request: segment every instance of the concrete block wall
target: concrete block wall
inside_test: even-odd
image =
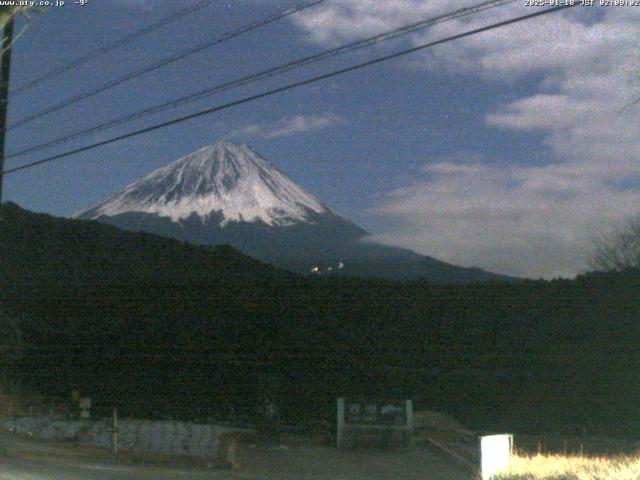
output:
[[[120,449],[139,449],[173,455],[187,455],[208,458],[215,458],[223,436],[237,434],[242,435],[251,434],[251,430],[211,425],[195,424],[186,422],[118,419],[118,444]],[[28,417],[8,418],[0,418],[0,428],[18,433],[30,434],[38,438],[63,441],[77,441],[79,444],[101,448],[110,448],[112,439],[111,419],[97,420],[60,419],[45,417]]]

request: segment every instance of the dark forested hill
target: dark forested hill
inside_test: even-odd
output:
[[[23,349],[13,373],[25,386],[67,398],[72,388],[91,396],[99,409],[117,404],[125,413],[154,416],[250,416],[267,378],[281,401],[286,421],[330,414],[336,394],[411,396],[417,405],[454,413],[471,426],[496,430],[536,430],[584,428],[610,433],[628,433],[640,427],[640,358],[637,347],[640,337],[640,273],[588,274],[572,280],[437,286],[422,282],[400,283],[342,277],[313,278],[299,277],[259,263],[227,247],[197,247],[147,234],[121,231],[106,225],[33,214],[10,204],[3,207],[0,228],[0,309],[18,323]]]
[[[89,222],[51,217],[43,214],[34,214],[23,210],[14,204],[5,204],[3,208],[2,227],[0,231],[2,274],[17,278],[58,277],[73,282],[83,282],[90,278],[101,280],[152,278],[170,282],[172,277],[176,278],[185,276],[220,280],[241,275],[245,278],[287,276],[273,268],[250,258],[227,246],[209,247],[200,247],[146,233],[128,233],[116,228]]]

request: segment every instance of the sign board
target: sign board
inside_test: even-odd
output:
[[[400,440],[403,446],[411,443],[413,428],[413,409],[411,400],[389,400],[371,399],[339,398],[337,402],[337,448],[345,448],[355,443],[357,439],[375,434],[383,434],[386,439],[396,438]]]
[[[480,436],[481,468],[482,480],[490,480],[493,476],[509,466],[510,460],[513,448],[513,435],[509,434],[502,434],[498,435]]]
[[[407,422],[407,415],[405,401],[382,401],[360,400],[345,400],[345,424],[350,425],[405,425]]]

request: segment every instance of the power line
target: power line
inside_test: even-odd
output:
[[[216,45],[220,44],[244,34],[275,22],[294,14],[322,3],[327,0],[314,0],[308,3],[301,4],[247,25],[236,30],[226,33],[221,36],[170,56],[143,68],[109,81],[95,88],[76,95],[44,109],[22,118],[7,127],[7,131],[17,128],[49,114],[70,106],[80,101],[104,92],[121,84],[171,64]]]
[[[264,98],[351,72],[429,48],[456,40],[527,20],[551,13],[557,12],[578,5],[574,3],[560,6],[535,12],[468,31],[387,55],[381,57],[304,80],[288,84],[284,86],[200,111],[118,136],[102,141],[29,163],[3,171],[4,175],[31,168],[103,146],[147,133],[189,120]]]
[[[121,117],[104,122],[89,128],[73,132],[10,154],[6,158],[14,158],[38,151],[92,134],[179,106],[209,97],[219,93],[292,71],[298,68],[361,49],[411,33],[450,20],[474,14],[511,3],[518,0],[491,0],[473,6],[460,9],[398,28],[311,55],[224,83],[157,105],[146,108]]]
[[[199,10],[200,10],[217,0],[203,0],[168,16],[156,22],[141,29],[131,33],[112,43],[102,47],[90,53],[75,59],[68,63],[50,71],[39,77],[11,91],[12,95],[18,95],[48,80],[68,71],[85,64],[105,54],[129,43],[143,36]]]

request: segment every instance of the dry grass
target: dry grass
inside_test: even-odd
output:
[[[531,456],[513,455],[511,465],[507,471],[493,478],[503,480],[640,480],[640,453],[632,456],[597,457],[551,455],[537,455]]]

